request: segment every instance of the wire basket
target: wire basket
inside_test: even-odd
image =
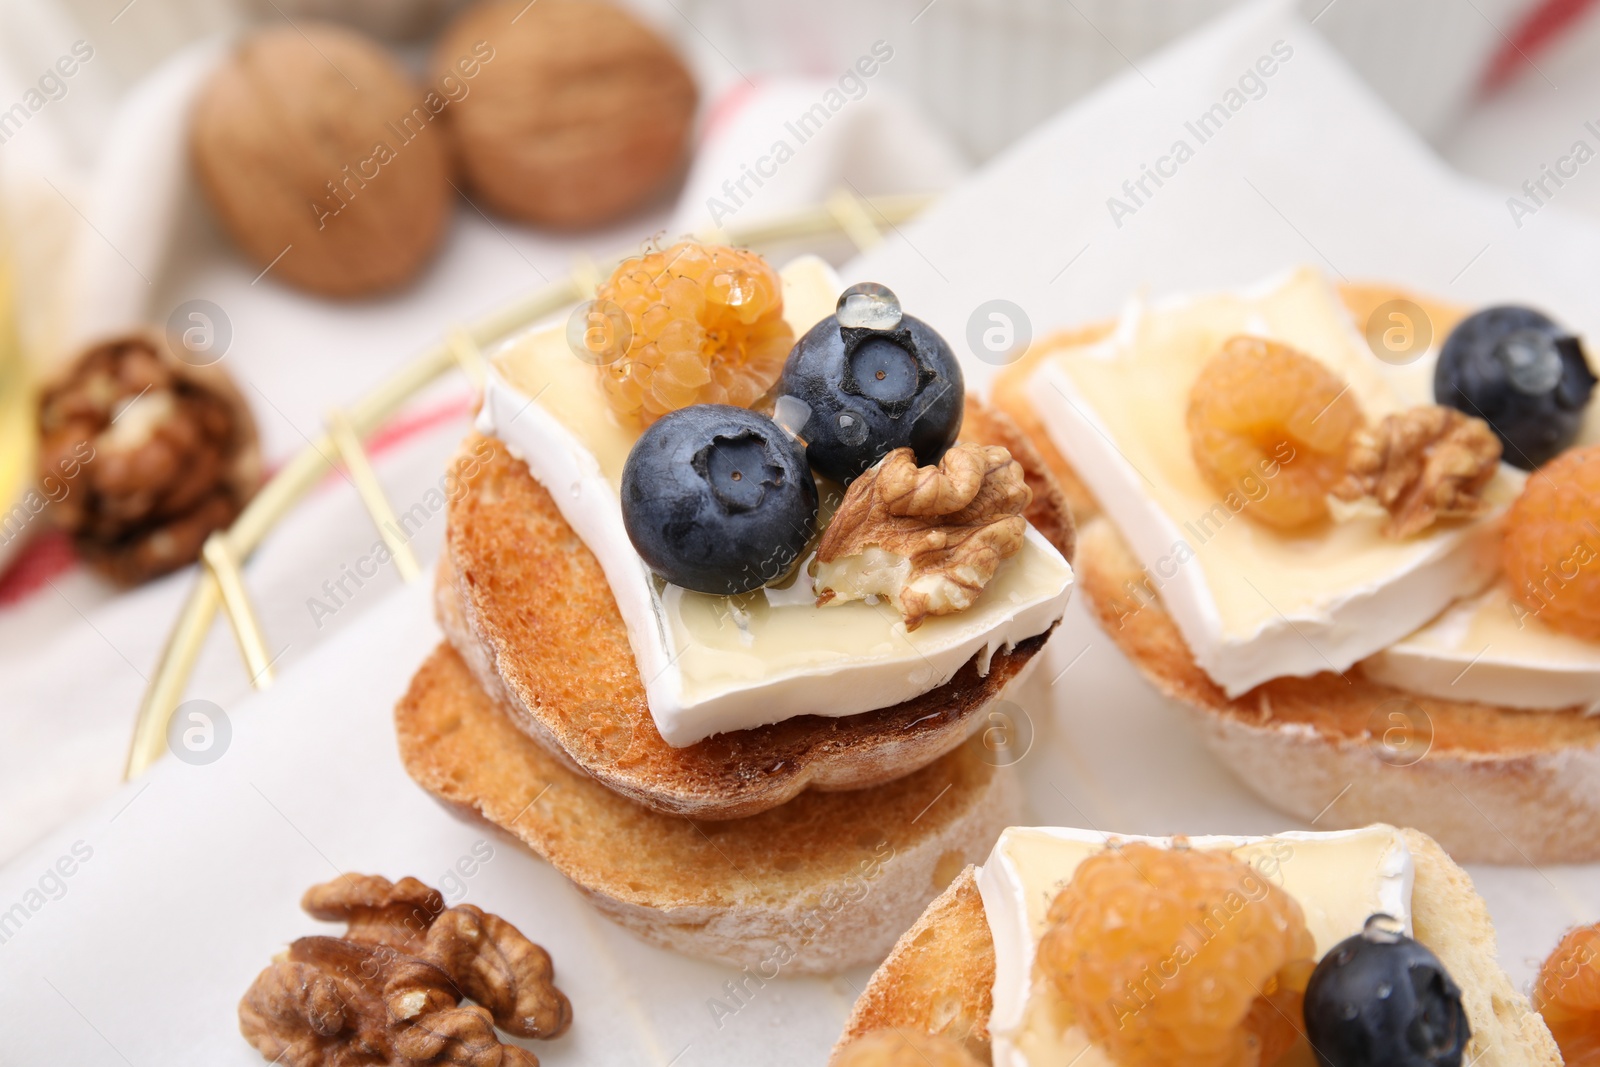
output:
[[[398,571],[409,582],[423,572],[409,546],[398,536],[394,513],[380,486],[362,442],[424,388],[451,372],[465,373],[474,386],[482,387],[485,369],[482,352],[592,294],[597,278],[632,252],[618,254],[602,264],[583,263],[567,276],[472,324],[454,330],[362,399],[330,415],[323,433],[295,455],[261,488],[229,529],[212,534],[203,547],[199,572],[143,695],[125,767],[125,779],[137,778],[163,754],[170,721],[186,690],[202,646],[220,608],[227,616],[253,687],[261,689],[271,686],[274,676],[261,627],[244,587],[240,568],[282,518],[327,472],[335,455],[345,469],[391,553]],[[831,237],[842,237],[862,252],[882,241],[880,226],[891,227],[912,217],[928,203],[926,196],[861,199],[841,190],[820,206],[727,232],[703,235],[709,240],[767,249],[817,243]]]

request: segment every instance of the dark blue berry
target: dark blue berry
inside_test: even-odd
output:
[[[822,475],[848,483],[896,448],[912,447],[919,465],[935,464],[955,442],[961,426],[964,401],[964,378],[953,352],[939,334],[921,320],[900,314],[898,302],[886,288],[870,284],[852,287],[841,297],[839,313],[819,321],[798,341],[787,360],[779,387],[780,394],[804,405],[804,425],[793,427],[806,442],[808,462]]]
[[[817,487],[800,446],[770,419],[746,409],[727,405],[695,405],[665,414],[639,437],[630,453],[622,475],[621,498],[625,530],[643,561],[665,581],[691,590],[718,595],[732,595],[750,591],[787,575],[812,537],[818,508]]]
[[[1540,312],[1525,307],[1503,306],[1478,311],[1458,324],[1444,343],[1434,376],[1434,401],[1487,421],[1502,441],[1506,461],[1528,471],[1543,464],[1571,445],[1580,431],[1596,379],[1586,360],[1581,343]]]
[[[1321,1067],[1459,1067],[1471,1032],[1461,1001],[1461,991],[1432,951],[1400,933],[1391,917],[1378,914],[1368,919],[1365,930],[1333,947],[1315,968],[1305,992],[1303,1011],[1308,1040]]]

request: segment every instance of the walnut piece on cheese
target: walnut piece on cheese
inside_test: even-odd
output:
[[[911,448],[896,449],[851,484],[820,541],[815,585],[819,605],[882,596],[901,613],[908,631],[916,629],[927,616],[957,613],[971,606],[1003,561],[1021,549],[1027,526],[1022,514],[1033,498],[1020,465],[1005,447],[959,444],[948,450],[937,466],[918,467]]]
[[[1384,418],[1378,425],[1361,428],[1353,435],[1346,459],[1346,477],[1333,490],[1334,497],[1349,502],[1372,496],[1390,515],[1384,534],[1398,539],[1416,534],[1442,519],[1469,518],[1482,512],[1482,493],[1496,472],[1502,454],[1501,442],[1486,422],[1445,406],[1418,406]]]

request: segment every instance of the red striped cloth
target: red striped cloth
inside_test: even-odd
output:
[[[1516,27],[1505,38],[1504,43],[1487,65],[1480,81],[1480,94],[1489,95],[1504,87],[1530,67],[1536,55],[1550,47],[1563,33],[1572,28],[1595,4],[1597,0],[1545,0],[1528,10]]]

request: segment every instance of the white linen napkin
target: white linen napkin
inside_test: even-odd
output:
[[[779,215],[813,206],[840,188],[865,197],[894,193],[932,193],[948,187],[968,171],[965,163],[946,140],[896,87],[881,80],[886,55],[892,63],[893,47],[881,41],[875,55],[870,47],[838,79],[798,78],[734,86],[709,113],[706,140],[697,153],[671,224],[673,234],[752,225]]]

